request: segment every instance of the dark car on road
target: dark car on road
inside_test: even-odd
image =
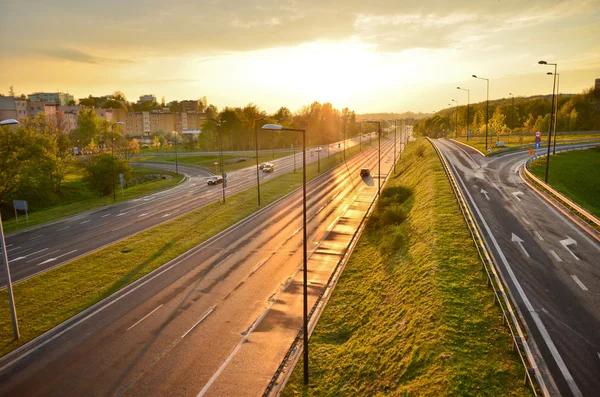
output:
[[[219,184],[223,182],[223,178],[220,176],[213,176],[207,179],[207,185],[215,185]]]
[[[263,170],[262,169],[269,163],[266,162],[264,162],[259,165],[259,169]]]
[[[370,174],[370,170],[367,168],[362,168],[360,171],[360,176],[363,177],[368,177]]]

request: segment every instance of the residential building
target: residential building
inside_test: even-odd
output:
[[[74,96],[67,93],[57,92],[52,92],[48,93],[44,92],[40,92],[36,93],[30,94],[28,96],[30,102],[34,102],[41,101],[49,105],[61,106],[65,106],[69,104],[69,102],[74,100]]]
[[[600,78],[596,78],[598,79],[595,79],[595,89],[598,89],[596,90],[600,89]]]
[[[34,117],[40,113],[44,113],[47,118],[55,123],[56,123],[56,111],[57,107],[54,105],[47,104],[42,101],[31,101],[27,103],[27,112],[29,117]]]
[[[180,111],[183,112],[197,112],[198,110],[198,106],[201,102],[198,100],[184,100],[179,102],[180,106]]]
[[[136,102],[139,104],[146,102],[148,102],[152,103],[157,102],[156,98],[154,95],[150,94],[146,95],[144,95],[140,96],[138,101]]]
[[[20,122],[23,122],[26,117],[28,117],[27,108],[27,100],[18,97],[4,96],[0,96],[0,120],[11,119],[15,119]]]
[[[60,106],[56,111],[57,126],[64,134],[68,134],[72,131],[78,128],[78,112],[71,110],[60,110]]]

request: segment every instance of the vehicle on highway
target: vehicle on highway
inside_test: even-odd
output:
[[[360,176],[363,177],[368,177],[370,175],[370,171],[369,168],[362,168],[360,171]]]
[[[262,168],[263,173],[270,173],[274,171],[274,165],[269,163],[268,163]]]
[[[259,165],[259,169],[263,170],[262,169],[266,166],[265,165],[269,164],[266,162],[264,162]]]
[[[222,176],[213,176],[207,179],[207,185],[216,185],[224,182]]]
[[[319,151],[318,152],[322,150],[322,148],[321,147],[317,147],[315,150],[315,151]]]

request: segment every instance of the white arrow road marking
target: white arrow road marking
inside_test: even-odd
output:
[[[32,255],[34,255],[41,252],[45,251],[49,248],[45,248],[43,249],[30,254],[13,259],[8,262],[11,263],[13,263],[12,262],[24,259]]]
[[[562,259],[558,256],[554,250],[549,250],[549,251],[552,255],[557,261],[558,262],[562,262]]]
[[[560,241],[564,248],[568,250],[571,255],[577,260],[579,260],[579,258],[567,247],[572,244],[577,245],[577,242],[573,239],[568,236],[567,235],[567,239],[563,240]]]
[[[51,262],[57,260],[57,259],[75,252],[78,250],[76,249],[69,252],[59,256],[52,258],[49,259],[37,265],[38,266]]]
[[[587,291],[588,291],[588,289],[579,279],[576,275],[571,275],[571,276],[573,279],[578,285],[582,290]]]
[[[517,191],[512,193],[519,202],[522,200],[518,197],[524,195],[524,193],[520,191]]]
[[[481,188],[480,193],[484,194],[484,195],[488,201],[490,200],[488,194],[488,192],[486,190],[482,189]]]
[[[54,254],[60,251],[60,249],[55,251],[54,251],[43,255],[29,260],[24,263],[28,263],[32,262],[37,261],[46,256]]]
[[[511,241],[515,242],[519,245],[523,252],[527,257],[531,257],[530,256],[524,247],[522,243],[525,241],[513,233],[512,234]]]

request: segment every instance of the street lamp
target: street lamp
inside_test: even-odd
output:
[[[512,98],[512,103],[511,120],[511,127],[514,131],[515,124],[514,123],[514,94],[510,93],[509,92],[509,96],[513,97]]]
[[[457,100],[453,99],[451,100],[454,102],[456,102],[455,113],[455,139],[458,135],[458,106],[459,104]]]
[[[452,109],[449,111],[451,111],[450,118],[450,129],[452,132]],[[452,104],[450,103],[446,105],[452,107]]]
[[[469,140],[470,116],[469,108],[470,102],[470,90],[459,87],[456,88],[459,90],[467,91],[468,96],[467,109],[467,121],[466,126],[467,130],[466,133],[467,137],[467,141]]]
[[[177,145],[178,141],[177,142],[178,132],[176,131],[172,131],[172,135],[173,133],[175,136],[175,142],[176,160],[176,173],[178,173],[178,149]]]
[[[554,109],[554,131],[553,150],[553,154],[555,154],[556,139],[557,133],[558,110],[559,92],[560,75],[558,72],[556,75],[557,84],[556,85],[556,99]],[[551,72],[547,72],[547,75],[553,75],[553,73]]]
[[[394,129],[394,174],[396,171],[396,148],[397,142],[396,144],[397,126],[397,120],[389,120],[387,121],[391,123],[393,121],[395,126]]]
[[[258,201],[258,206],[260,206],[260,188],[259,163],[258,142],[258,121],[261,121],[265,119],[265,117],[261,117],[263,118],[256,119],[254,123],[255,129],[255,146],[256,168],[257,187]]]
[[[367,120],[367,123],[371,123],[379,125],[378,126],[378,196],[380,196],[381,180],[381,127],[381,121]]]
[[[280,125],[272,124],[265,124],[261,129],[268,130],[276,130],[283,131],[302,132],[303,164],[303,341],[304,345],[303,358],[303,364],[304,386],[308,385],[309,380],[308,363],[308,316],[307,269],[307,235],[306,226],[307,222],[306,207],[306,138],[305,140],[306,133],[305,129],[301,129],[285,128]]]
[[[116,202],[115,178],[114,171],[114,146],[115,136],[114,127],[117,125],[123,125],[126,123],[122,122],[116,122],[111,125],[111,154],[112,158],[111,165],[111,177],[112,183],[113,197],[113,201]]]
[[[472,75],[472,77],[478,79],[482,80],[486,80],[487,85],[486,104],[486,124],[485,145],[485,149],[487,152],[488,148],[488,134],[489,114],[489,79],[480,77],[475,76],[477,75]]]
[[[541,60],[537,64],[554,66],[554,77],[552,103],[550,123],[549,129],[548,140],[548,144],[547,157],[545,175],[545,182],[548,183],[549,166],[550,158],[550,154],[552,127],[552,122],[554,114],[554,110],[555,90],[556,86],[557,64],[555,63],[549,63],[545,61]]]
[[[221,176],[223,179],[222,186],[222,190],[223,204],[225,204],[225,194],[226,180],[226,176],[224,172],[223,155],[223,148],[222,127],[222,123],[226,121],[222,120],[220,121],[212,118],[207,119],[213,122],[215,122],[218,128],[219,132],[220,154],[220,158],[219,158],[221,166]]]
[[[20,337],[18,322],[14,300],[13,290],[8,258],[7,255],[7,250],[3,231],[1,213],[0,216],[0,239],[2,251],[2,257],[4,266],[4,270],[6,277],[7,289],[9,297],[9,302],[11,311],[12,327],[13,325],[14,337],[15,339],[19,339]],[[15,125],[20,123],[14,119],[8,119],[0,121],[0,126],[9,125]]]

